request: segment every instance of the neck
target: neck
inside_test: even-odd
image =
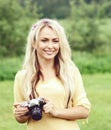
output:
[[[54,68],[54,60],[39,60],[40,69],[42,70]]]
[[[54,61],[53,60],[49,60],[43,61],[40,60],[39,65],[40,65],[40,69],[42,74],[42,78],[41,76],[42,80],[46,81],[55,77],[56,75],[54,65]]]

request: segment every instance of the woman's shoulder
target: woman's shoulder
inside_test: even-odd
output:
[[[23,70],[18,70],[15,76],[15,78],[21,78],[25,77],[25,76],[27,72],[28,71],[21,69]]]
[[[72,77],[75,79],[79,77],[81,77],[81,73],[79,67],[75,65],[74,65],[72,69],[71,70]]]

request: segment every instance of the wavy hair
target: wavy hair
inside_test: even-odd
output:
[[[28,98],[35,98],[38,93],[36,91],[36,86],[39,80],[39,78],[41,74],[40,68],[37,56],[36,51],[33,47],[33,44],[36,40],[36,44],[37,43],[40,31],[40,30],[46,26],[50,27],[51,28],[57,33],[59,40],[60,45],[60,49],[59,52],[55,58],[55,63],[56,75],[62,82],[65,88],[66,92],[66,96],[67,100],[66,102],[66,106],[68,106],[69,100],[71,100],[74,90],[74,72],[75,65],[71,59],[71,51],[67,38],[65,34],[65,32],[63,28],[56,20],[48,19],[42,19],[36,22],[31,28],[27,39],[27,43],[25,57],[23,67],[26,71],[25,79],[24,83],[24,87]]]

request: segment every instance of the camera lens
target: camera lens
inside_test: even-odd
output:
[[[42,117],[42,110],[38,107],[37,106],[33,108],[32,111],[31,116],[32,114],[32,119],[36,120],[40,120]]]

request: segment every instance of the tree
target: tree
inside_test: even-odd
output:
[[[34,0],[32,1],[37,1],[37,2],[40,7],[40,8],[39,12],[43,14],[42,19],[44,17],[53,18],[57,18],[61,19],[65,18],[69,16],[70,9],[69,0]]]
[[[34,11],[34,10],[30,12],[29,6],[30,8],[30,3],[27,3],[27,4],[24,8],[19,4],[17,0],[6,0],[4,1],[0,0],[0,19],[1,17],[0,24],[0,56],[6,56],[19,55],[23,53],[24,51],[24,46],[26,42],[26,37],[29,30],[29,27],[34,20],[35,20],[34,17],[38,18],[37,12],[36,14]],[[32,15],[27,15],[29,14],[31,14]]]
[[[70,32],[69,39],[69,40],[71,44],[72,49],[77,50],[92,52],[99,46],[103,44],[102,43],[99,37],[99,30],[97,21],[98,13],[98,9],[96,3],[94,2],[91,4],[90,5],[85,3],[84,0],[73,0],[73,2],[72,0],[70,4],[71,6],[71,17],[70,15],[71,26],[69,32]]]
[[[107,17],[111,18],[111,1],[107,1],[109,2],[104,2],[101,4],[100,13],[99,11],[99,16],[102,18],[109,18]]]

